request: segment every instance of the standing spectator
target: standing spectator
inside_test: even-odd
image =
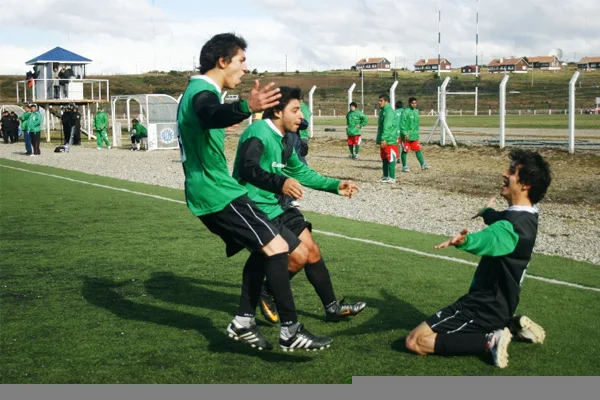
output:
[[[28,105],[23,106],[24,112],[20,117],[21,123],[21,128],[23,132],[24,141],[25,143],[26,155],[30,155],[33,153],[32,150],[31,137],[29,131],[28,124],[28,120],[31,115],[31,107]]]
[[[2,136],[4,140],[4,143],[7,144],[9,143],[9,135],[7,132],[9,128],[10,123],[9,118],[9,113],[6,109],[2,112],[2,116],[0,121],[1,127]]]
[[[28,129],[30,133],[32,142],[33,152],[32,156],[37,156],[41,155],[40,146],[41,137],[42,117],[41,113],[39,112],[36,104],[31,104],[31,114],[28,120]]]
[[[379,182],[386,183],[396,183],[395,177],[396,161],[398,155],[396,117],[394,111],[389,103],[390,100],[388,94],[381,94],[379,97],[379,104],[380,110],[378,122],[378,127],[376,143],[380,146],[380,153],[382,164],[383,175]]]
[[[311,110],[305,102],[303,98],[300,101],[300,109],[302,113],[303,117],[307,122],[307,124],[303,124],[298,132],[302,143],[301,153],[300,151],[299,155],[301,160],[305,158],[308,153],[309,149],[309,143],[310,135],[308,129],[311,120],[312,114]],[[307,165],[306,161],[304,159],[304,164]],[[303,126],[306,125],[306,127]]]
[[[68,99],[68,89],[69,77],[65,65],[63,65],[58,73],[59,80],[59,84],[62,90],[63,96],[64,99]]]
[[[60,99],[60,91],[59,76],[59,72],[57,67],[53,67],[53,78],[52,82],[53,94],[53,98],[56,99]]]
[[[70,139],[71,125],[71,116],[70,105],[68,105],[63,107],[61,118],[61,122],[64,136],[64,143],[68,143]]]
[[[97,138],[97,149],[100,150],[103,148],[103,144],[106,142],[108,149],[111,149],[111,143],[107,137],[108,121],[108,116],[104,111],[103,106],[99,106],[93,122]]]
[[[362,127],[366,126],[368,122],[367,116],[357,109],[357,103],[353,101],[350,104],[350,111],[346,114],[347,129],[346,127],[347,139],[347,143],[350,153],[350,158],[354,159],[358,159],[361,141],[361,131]]]
[[[18,135],[20,122],[19,118],[14,111],[11,111],[9,115],[10,127],[10,137],[11,143],[17,143],[18,141]]]
[[[404,105],[403,107],[403,102],[399,100],[400,101],[396,101],[395,106],[395,111],[397,128],[398,136],[398,143],[400,150],[402,147],[402,143],[400,133],[401,116],[402,116]],[[402,161],[398,158],[395,162],[399,163]]]
[[[132,119],[132,129],[130,133],[132,145],[131,150],[135,151],[140,150],[140,143],[142,138],[147,138],[147,129],[136,119]]]
[[[76,105],[74,105],[72,110],[70,113],[70,133],[68,142],[65,143],[65,151],[69,153],[70,146],[76,142],[80,131],[81,123],[81,116]]]
[[[400,130],[402,151],[401,158],[403,167],[402,168],[403,172],[410,172],[410,171],[407,165],[407,154],[409,150],[414,150],[422,170],[428,169],[429,167],[424,160],[419,141],[419,111],[417,107],[417,100],[414,96],[409,99],[409,106],[405,108],[402,114]]]

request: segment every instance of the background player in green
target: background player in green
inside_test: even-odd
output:
[[[280,197],[285,195],[300,199],[303,195],[303,185],[315,189],[352,197],[359,187],[352,183],[322,176],[301,162],[290,140],[303,118],[300,109],[299,99],[301,95],[300,88],[280,87],[282,96],[278,106],[265,110],[262,120],[252,124],[242,135],[239,142],[232,176],[248,189],[248,195],[278,228],[289,246],[290,257],[289,262],[290,279],[303,268],[309,281],[315,289],[321,300],[327,321],[338,321],[346,317],[357,315],[365,308],[366,303],[347,304],[337,301],[330,276],[320,251],[310,232],[312,226],[297,209],[281,202]],[[276,306],[271,299],[265,285],[260,303],[263,314],[273,324],[278,321]]]
[[[381,94],[379,97],[379,103],[380,110],[378,122],[378,126],[376,143],[380,146],[380,153],[382,164],[383,175],[380,182],[387,183],[395,183],[396,163],[398,156],[398,135],[396,123],[396,117],[394,111],[389,103],[390,101],[388,94]]]
[[[543,199],[551,182],[551,172],[548,164],[538,152],[514,149],[510,154],[511,164],[503,175],[504,181],[500,194],[508,201],[508,209],[500,212],[492,209],[493,200],[476,215],[483,218],[488,227],[477,233],[470,234],[467,228],[451,239],[437,246],[438,249],[452,246],[482,257],[477,267],[468,293],[449,306],[438,311],[414,329],[406,339],[406,347],[418,354],[458,355],[463,354],[483,354],[490,352],[496,366],[503,368],[508,365],[508,348],[513,332],[520,338],[536,343],[543,343],[545,336],[543,328],[525,316],[513,316],[519,302],[522,282],[532,254],[537,234],[538,214],[534,205]]]
[[[357,109],[357,103],[353,101],[349,106],[350,109],[346,116],[346,120],[347,124],[346,131],[348,137],[347,142],[350,154],[350,158],[357,159],[359,154],[361,142],[361,131],[362,127],[366,126],[368,122],[367,116]]]
[[[41,131],[43,120],[43,118],[41,114],[38,110],[37,104],[30,104],[31,114],[27,122],[28,129],[30,133],[33,152],[30,156],[37,156],[41,155],[40,145],[41,139]]]
[[[103,148],[104,143],[108,144],[107,145],[108,149],[111,149],[111,143],[107,136],[108,122],[108,117],[104,110],[103,106],[99,106],[93,122],[95,132],[96,132],[97,147],[99,150]]]
[[[297,155],[301,157],[305,157],[308,153],[309,143],[310,137],[310,133],[307,126],[307,128],[298,130],[298,133],[302,143],[302,149],[301,154]],[[312,115],[312,112],[309,107],[305,102],[303,98],[301,98],[300,101],[301,112],[305,120],[310,124]]]
[[[398,137],[398,143],[399,149],[401,149],[402,143],[400,132],[401,118],[404,109],[402,101],[398,100],[395,104],[395,108],[394,112],[396,117],[396,122]],[[396,159],[396,163],[401,163],[400,159]]]
[[[288,275],[288,246],[277,228],[247,195],[247,189],[230,176],[224,150],[225,128],[241,122],[252,114],[278,104],[279,91],[270,84],[261,89],[256,80],[247,101],[240,101],[228,104],[221,104],[221,92],[223,88],[233,89],[241,83],[241,78],[247,71],[245,51],[247,46],[244,39],[231,33],[214,35],[202,48],[200,54],[200,75],[191,77],[179,104],[178,113],[178,136],[185,179],[185,195],[188,208],[213,233],[219,236],[226,243],[226,256],[232,256],[244,248],[248,249],[251,253],[244,267],[242,278],[242,291],[239,308],[226,330],[229,337],[259,349],[269,349],[273,347],[260,332],[256,324],[255,313],[265,275],[274,283],[273,293],[281,319],[280,346],[286,349],[292,346],[314,350],[323,349],[330,346],[332,339],[311,334],[298,320]]]
[[[147,138],[147,131],[146,127],[141,124],[137,119],[132,119],[132,128],[130,132],[132,147],[131,145],[131,150],[135,151],[140,150],[140,143],[143,138]]]
[[[23,132],[24,142],[25,143],[26,155],[31,155],[32,153],[31,137],[29,131],[28,124],[27,122],[31,114],[31,106],[27,104],[23,106],[24,112],[20,117],[21,123],[21,128]]]
[[[402,148],[401,158],[403,167],[402,168],[403,172],[410,172],[410,171],[407,165],[407,154],[409,150],[415,151],[416,156],[420,164],[422,169],[428,169],[429,167],[424,160],[419,141],[419,113],[416,97],[412,97],[408,99],[409,105],[402,113],[400,128],[401,150]]]

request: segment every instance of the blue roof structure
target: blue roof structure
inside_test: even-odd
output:
[[[67,50],[60,47],[55,47],[55,48],[26,62],[26,65],[32,65],[38,63],[57,62],[61,63],[84,64],[90,63],[93,61],[91,60]]]

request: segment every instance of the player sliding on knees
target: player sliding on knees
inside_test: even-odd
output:
[[[493,210],[493,200],[474,217],[482,217],[488,227],[477,233],[469,233],[468,229],[464,229],[457,235],[435,247],[440,249],[452,246],[482,257],[477,267],[468,293],[451,305],[441,309],[416,327],[406,339],[406,348],[418,354],[458,355],[490,353],[496,367],[505,368],[508,364],[508,347],[513,336],[535,343],[544,343],[545,330],[526,316],[514,315],[520,299],[521,287],[533,250],[537,234],[538,212],[534,205],[543,199],[551,182],[551,172],[548,164],[538,152],[514,150],[510,153],[511,164],[504,174],[501,195],[507,200],[509,207],[503,211]]]
[[[280,200],[284,195],[300,200],[304,195],[303,185],[318,190],[330,192],[351,198],[359,189],[353,182],[339,180],[322,176],[300,161],[289,138],[289,133],[297,131],[302,119],[299,100],[301,96],[300,88],[280,87],[281,97],[277,106],[265,110],[262,120],[250,125],[241,136],[238,146],[233,177],[248,190],[248,195],[278,228],[289,247],[289,262],[288,267],[290,279],[303,269],[309,281],[315,289],[323,305],[327,321],[337,321],[359,314],[367,304],[361,301],[350,305],[336,299],[332,282],[319,248],[311,234],[312,225],[308,222],[297,208],[288,206]],[[278,323],[279,317],[271,293],[274,283],[268,278],[263,287],[260,303],[262,313],[269,322]],[[288,346],[288,342],[282,341],[282,347]]]

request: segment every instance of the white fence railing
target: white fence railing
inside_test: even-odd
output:
[[[109,80],[95,79],[69,79],[67,84],[63,85],[59,85],[56,90],[53,84],[53,79],[37,79],[33,80],[24,80],[16,82],[16,91],[17,103],[24,102],[30,102],[54,100],[63,102],[76,101],[85,101],[90,100],[106,102],[110,102],[110,89]],[[33,81],[33,86],[29,87],[28,82]]]

